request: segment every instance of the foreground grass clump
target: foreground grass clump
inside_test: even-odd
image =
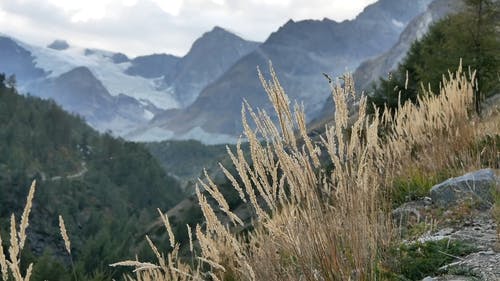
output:
[[[19,231],[17,228],[16,218],[14,214],[11,215],[10,226],[10,245],[8,249],[8,260],[4,253],[2,238],[0,236],[0,267],[2,279],[4,281],[10,280],[19,281],[29,281],[32,274],[33,268],[33,263],[30,263],[25,272],[22,272],[21,267],[21,253],[27,241],[26,231],[29,225],[29,218],[37,182],[33,181],[28,194],[25,207],[23,211],[19,225]]]
[[[165,256],[147,239],[158,258],[158,264],[127,261],[117,263],[112,266],[135,266],[135,274],[126,278],[130,280],[377,280],[382,278],[381,267],[390,262],[391,246],[398,243],[390,216],[392,189],[396,182],[412,171],[419,171],[422,176],[440,171],[461,171],[476,168],[482,164],[481,155],[472,155],[470,147],[485,135],[485,128],[492,128],[490,123],[481,124],[471,112],[474,73],[463,74],[461,68],[444,80],[439,96],[429,93],[419,98],[419,107],[409,103],[401,104],[395,112],[375,110],[374,116],[367,115],[367,105],[365,96],[358,100],[358,112],[353,117],[348,114],[348,99],[356,99],[351,76],[344,76],[342,82],[331,86],[335,104],[335,120],[333,126],[328,126],[325,135],[315,142],[308,136],[303,108],[297,103],[292,107],[271,66],[271,80],[267,82],[261,74],[261,81],[274,107],[277,120],[276,124],[265,110],[253,110],[246,102],[241,110],[244,133],[250,148],[250,157],[246,158],[239,143],[235,151],[227,150],[238,173],[232,174],[221,167],[242,200],[253,207],[256,220],[252,231],[244,235],[230,230],[244,227],[245,223],[233,212],[216,185],[208,178],[199,183],[205,192],[197,191],[198,200],[206,221],[192,230],[188,228],[191,246],[194,268],[178,258],[179,244],[175,241],[166,216],[161,215],[169,233],[172,252]],[[488,132],[499,134],[497,128]],[[208,201],[217,203],[215,208]]]

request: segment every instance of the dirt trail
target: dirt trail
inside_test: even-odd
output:
[[[55,176],[50,178],[51,181],[56,181],[60,180],[64,178],[68,179],[72,179],[79,178],[85,175],[88,171],[87,167],[86,166],[86,162],[82,162],[81,165],[81,169],[78,171],[76,173],[64,176]]]

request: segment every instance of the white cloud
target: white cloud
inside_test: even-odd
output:
[[[113,1],[107,0],[88,0],[84,1],[76,0],[49,0],[49,3],[56,7],[61,9],[69,15],[72,22],[85,22],[91,20],[98,20],[104,18],[106,15],[106,11],[109,5]]]
[[[163,11],[169,14],[174,16],[178,16],[183,5],[184,0],[153,0],[153,2],[159,6]]]
[[[232,31],[247,39],[264,41],[268,35],[289,20],[316,19],[328,18],[339,21],[353,18],[367,5],[377,0],[370,0],[204,0],[29,0],[0,0],[0,32],[6,33],[28,42],[38,44],[46,44],[55,39],[66,39],[71,44],[119,51],[132,55],[164,52],[182,55],[187,52],[192,42],[202,34],[217,25]]]
[[[286,6],[290,5],[291,1],[292,0],[252,0],[250,1],[258,5],[264,4],[265,5],[271,5]]]
[[[211,0],[212,2],[216,4],[221,5],[221,6],[225,4],[225,0]]]
[[[138,0],[122,0],[122,4],[125,6],[135,6],[137,4]]]

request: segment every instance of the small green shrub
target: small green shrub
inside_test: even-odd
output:
[[[390,280],[420,280],[428,276],[438,274],[438,269],[443,266],[453,261],[457,257],[464,256],[474,251],[474,247],[463,242],[446,239],[443,239],[438,241],[416,242],[409,244],[402,244],[398,247],[392,248],[394,260],[393,269],[394,274]]]
[[[392,191],[392,203],[394,208],[406,202],[412,201],[429,195],[429,191],[434,185],[439,183],[445,180],[450,177],[452,173],[448,171],[444,171],[438,172],[432,175],[424,173],[420,171],[412,171],[408,176],[404,177],[399,177],[395,179],[393,184]]]
[[[420,222],[414,225],[408,226],[407,237],[410,239],[420,237],[426,233],[431,227],[433,226],[428,223],[424,222]]]

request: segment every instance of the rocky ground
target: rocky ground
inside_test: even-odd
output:
[[[456,281],[475,280],[500,281],[500,232],[497,224],[499,218],[494,216],[495,208],[495,199],[493,194],[500,191],[500,179],[492,169],[485,169],[474,172],[459,177],[450,179],[433,187],[428,197],[420,200],[406,203],[393,211],[394,217],[400,221],[401,226],[405,229],[411,229],[418,225],[424,227],[423,231],[415,237],[411,237],[404,243],[412,243],[416,240],[422,243],[444,239],[451,241],[460,241],[470,245],[474,248],[473,252],[464,256],[453,256],[454,261],[439,268],[435,275],[426,277],[421,281]]]

